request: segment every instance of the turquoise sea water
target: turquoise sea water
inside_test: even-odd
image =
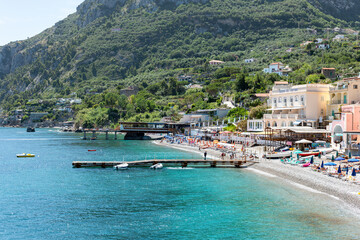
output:
[[[360,239],[359,218],[346,207],[342,202],[322,194],[313,193],[290,185],[277,178],[272,179],[254,173],[246,169],[176,168],[165,168],[159,171],[155,171],[145,168],[136,168],[125,171],[116,171],[110,168],[75,169],[70,165],[74,160],[136,160],[154,155],[174,158],[195,157],[193,154],[163,147],[146,141],[101,140],[85,141],[79,139],[82,134],[60,133],[55,130],[39,129],[34,133],[26,133],[25,129],[0,128],[0,239]],[[36,153],[36,158],[17,159],[15,155],[22,152]],[[88,152],[87,149],[96,149],[96,152]]]

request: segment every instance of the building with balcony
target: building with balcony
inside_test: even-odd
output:
[[[360,77],[354,77],[350,78],[345,78],[342,80],[337,82],[335,87],[333,87],[330,91],[330,99],[328,105],[328,110],[327,115],[332,117],[335,118],[335,114],[341,112],[341,106],[352,104],[355,104],[360,102]]]
[[[332,143],[338,144],[339,142],[347,151],[351,151],[354,154],[360,154],[360,104],[349,104],[351,105],[341,106],[341,114],[339,119],[333,121],[330,125],[332,139]]]
[[[269,94],[268,105],[270,107],[271,114],[264,114],[264,122],[266,127],[270,127],[285,128],[295,126],[305,126],[318,127],[324,125],[323,121],[326,116],[327,104],[329,101],[329,92],[331,88],[331,85],[323,84],[316,84],[294,85],[282,82],[275,84]]]

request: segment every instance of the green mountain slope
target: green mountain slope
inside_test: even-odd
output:
[[[146,87],[150,84],[161,80],[176,73],[176,69],[192,68],[203,65],[207,61],[213,58],[236,63],[238,59],[245,58],[253,48],[259,53],[263,62],[259,63],[258,71],[276,56],[274,53],[264,54],[269,49],[276,49],[298,43],[308,36],[302,29],[310,28],[323,29],[327,27],[347,27],[349,24],[324,13],[304,0],[132,0],[87,0],[78,7],[77,12],[38,35],[25,41],[11,43],[0,48],[0,101],[9,103],[21,99],[26,99],[46,96],[49,97],[66,95],[75,90],[80,98],[89,92],[100,92],[120,85],[125,86],[135,84]]]

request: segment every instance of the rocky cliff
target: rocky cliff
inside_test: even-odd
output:
[[[346,20],[355,21],[359,21],[360,19],[360,1],[358,0],[308,0],[311,4],[319,9],[323,12],[329,14],[330,14],[335,17]]]

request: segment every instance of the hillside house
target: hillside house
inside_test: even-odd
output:
[[[255,62],[255,59],[253,58],[249,58],[251,59],[245,59],[245,63],[251,63]]]
[[[284,64],[280,62],[274,62],[276,63],[271,63],[269,66],[269,68],[264,68],[263,72],[266,73],[275,73],[279,75],[280,76],[288,76],[288,72],[289,73],[293,70],[288,66],[284,67]]]
[[[336,79],[336,75],[335,68],[322,68],[321,73],[327,78],[332,79]]]
[[[316,47],[318,49],[324,50],[325,49],[329,49],[330,48],[330,44],[317,44]]]
[[[192,76],[190,75],[182,75],[177,77],[178,81],[184,81],[191,82],[192,80]]]
[[[136,86],[129,86],[129,87],[121,89],[120,92],[120,94],[122,94],[128,97],[132,96],[130,95],[135,95],[139,92],[139,88]]]
[[[343,35],[337,35],[331,40],[334,41],[339,41],[337,42],[347,40],[347,38]]]
[[[210,63],[208,64],[213,65],[220,65],[224,63],[225,63],[225,62],[218,60],[212,60],[208,62]]]

